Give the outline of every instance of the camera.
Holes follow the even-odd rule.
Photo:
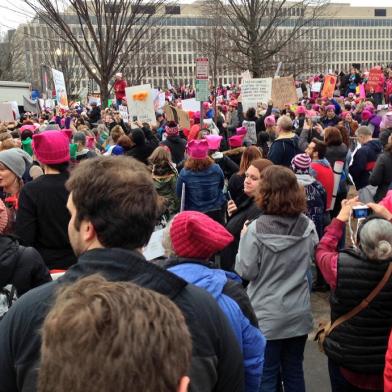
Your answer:
[[[354,218],[358,219],[362,218],[366,218],[369,216],[370,212],[370,208],[367,206],[354,206],[352,210],[353,216]]]

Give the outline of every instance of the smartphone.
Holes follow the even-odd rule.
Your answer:
[[[354,218],[359,219],[368,217],[370,213],[370,208],[367,206],[353,206],[353,207],[352,211]]]
[[[135,122],[139,119],[138,118],[137,116],[133,116],[132,121]]]

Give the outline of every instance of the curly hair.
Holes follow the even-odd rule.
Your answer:
[[[274,165],[265,168],[263,171],[263,181],[260,182],[259,193],[256,197],[256,203],[265,215],[296,216],[306,211],[307,207],[306,200],[305,191],[303,187],[299,185],[295,174],[288,168],[281,166]]]

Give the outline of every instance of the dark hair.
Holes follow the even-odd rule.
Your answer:
[[[345,127],[341,125],[338,125],[337,127],[340,132],[342,139],[342,141],[348,148],[350,144],[349,140],[349,136],[347,131]]]
[[[313,137],[312,142],[315,143],[315,150],[318,154],[318,158],[320,159],[324,159],[326,155],[327,148],[327,144],[324,142],[316,138],[314,138]]]
[[[38,392],[64,392],[68,391],[79,392],[91,391],[100,392],[126,392],[131,390],[149,392],[162,391],[175,392],[182,377],[186,375],[189,369],[192,349],[191,338],[183,315],[180,310],[168,297],[130,282],[109,282],[96,274],[81,279],[70,285],[62,285],[57,292],[57,297],[43,324],[42,331],[41,359]],[[91,375],[95,373],[99,368],[99,374],[92,382]],[[83,356],[78,350],[83,345]]]
[[[199,159],[187,158],[184,164],[185,169],[197,172],[204,171],[214,163],[214,160],[208,156],[208,157],[203,159]]]
[[[160,211],[158,196],[149,172],[144,164],[132,158],[122,156],[120,157],[100,157],[84,160],[73,170],[66,186],[72,197],[76,210],[75,228],[79,231],[81,222],[86,219],[91,222],[102,245],[106,247],[116,247],[132,249],[140,248],[147,244],[154,229],[156,221]]]
[[[55,170],[59,171],[61,173],[67,172],[69,168],[69,162],[62,162],[64,163],[52,164],[44,164],[48,167]]]
[[[122,135],[117,141],[117,145],[121,146],[125,150],[130,150],[133,144],[132,140],[126,135]]]
[[[244,175],[245,171],[249,168],[250,165],[253,160],[262,158],[262,154],[259,148],[255,146],[250,146],[246,148],[241,157],[240,166],[238,174],[240,175]]]
[[[256,197],[256,202],[265,215],[296,216],[306,211],[307,207],[306,200],[305,191],[303,187],[299,185],[295,174],[289,169],[285,167],[277,165],[273,165],[265,168],[262,173],[263,181],[260,182],[259,194]]]
[[[324,140],[328,147],[329,146],[338,146],[342,144],[342,136],[340,130],[336,127],[327,127],[324,132]]]
[[[248,119],[253,119],[255,117],[256,113],[256,112],[255,108],[252,107],[248,109],[245,115],[245,118]]]

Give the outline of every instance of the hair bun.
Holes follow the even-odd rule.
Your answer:
[[[381,240],[377,245],[375,251],[377,255],[377,259],[381,260],[385,260],[391,258],[392,256],[392,244],[385,240]]]

